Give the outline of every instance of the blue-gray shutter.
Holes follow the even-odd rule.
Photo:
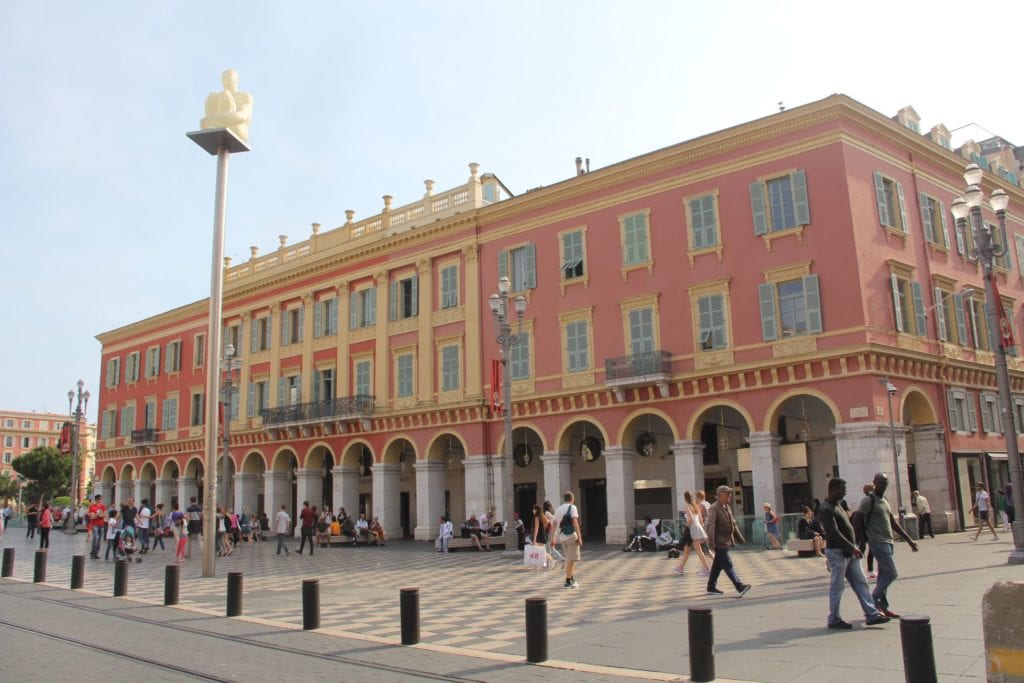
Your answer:
[[[526,288],[531,289],[536,288],[536,263],[535,244],[531,242],[525,245],[524,250],[525,284]]]
[[[949,248],[950,244],[947,218],[944,203],[938,201],[939,212],[941,219],[941,227],[944,247]]]
[[[750,184],[749,191],[753,216],[754,231],[756,235],[762,235],[768,232],[766,205],[764,194],[764,185],[759,181]]]
[[[418,301],[419,297],[418,282],[418,274],[413,274],[411,281],[411,316],[418,316]]]
[[[161,404],[161,429],[164,431],[168,430],[168,399],[164,399]],[[109,427],[108,421],[105,415],[104,424],[104,434],[106,437],[109,433],[108,427]]]
[[[901,230],[904,232],[909,232],[909,225],[906,207],[905,196],[902,184],[900,182],[896,182],[897,195],[899,208],[901,219]]]
[[[919,336],[927,336],[926,321],[926,316],[923,301],[922,289],[920,283],[916,281],[911,281],[911,285],[913,304],[916,322],[916,331]]]
[[[243,322],[240,321],[238,324],[238,332],[236,342],[236,355],[241,356],[244,350],[243,348],[244,344],[242,340],[244,339],[245,326]]]
[[[154,349],[155,353],[155,357],[154,370],[153,376],[155,377],[159,375],[160,369],[160,362],[161,348],[162,347],[158,346]]]
[[[353,330],[358,328],[359,324],[358,296],[358,292],[350,292],[350,329]]]
[[[328,301],[329,319],[329,324],[328,329],[331,334],[337,334],[338,328],[338,318],[339,302],[338,298],[333,298]]]
[[[388,317],[389,321],[394,321],[398,318],[399,295],[399,281],[393,281],[389,283],[389,309]]]
[[[805,225],[810,224],[808,195],[807,190],[805,173],[802,169],[791,174],[790,178],[794,201],[796,221],[797,225]]]
[[[251,321],[250,330],[250,350],[253,354],[258,351],[258,335],[259,321],[255,319]]]
[[[946,296],[942,290],[938,288],[933,288],[934,309],[936,314],[936,322],[937,334],[939,339],[946,342],[950,341],[949,336],[949,332],[945,315],[945,309],[943,303],[944,297]]]
[[[320,301],[314,303],[314,338],[320,338],[323,334],[323,309],[326,302],[318,302]]]
[[[290,337],[290,326],[288,318],[289,318],[290,312],[286,310],[281,310],[281,345],[283,346],[287,345],[291,342]]]
[[[885,198],[884,181],[880,173],[874,172],[874,183],[876,195],[876,201],[879,218],[881,225],[892,227],[892,218],[889,214],[889,208]]]
[[[304,305],[298,309],[298,316],[297,339],[296,341],[300,343],[304,341],[304,325],[305,307]]]
[[[967,335],[966,320],[962,295],[958,293],[953,294],[955,316],[958,332],[958,341],[961,346],[967,346]]]
[[[959,431],[964,431],[963,426],[960,422],[960,415],[956,408],[955,397],[954,391],[950,389],[946,391],[946,399],[949,422],[949,429],[954,432]]]
[[[776,340],[778,336],[776,317],[775,286],[769,282],[758,286],[759,292],[761,320],[762,324],[762,334],[763,340],[768,341]]]
[[[499,279],[508,277],[508,254],[507,250],[501,250],[498,255],[498,275]]]
[[[981,397],[981,407],[982,429],[985,433],[992,433],[995,431],[992,423],[991,416],[986,395],[982,394]]]
[[[272,346],[272,324],[273,316],[269,315],[265,318],[266,326],[266,333],[267,347],[269,350]]]
[[[971,433],[975,433],[977,430],[977,420],[975,402],[975,395],[971,392],[966,392],[966,402],[968,414],[968,429]]]
[[[905,324],[902,315],[902,311],[900,303],[900,298],[897,274],[891,274],[890,278],[891,284],[893,304],[894,304],[895,327],[897,332],[904,332]]]
[[[376,324],[377,294],[377,288],[376,285],[367,290],[366,303],[367,310],[365,316],[368,325],[372,325]]]
[[[255,392],[256,386],[254,382],[249,382],[247,392],[247,417],[256,417],[257,408],[255,402]]]
[[[803,278],[803,284],[807,316],[808,333],[813,334],[821,333],[823,329],[818,275],[810,275]]]
[[[322,389],[321,385],[323,372],[315,368],[313,375],[313,402],[321,402]]]
[[[286,393],[285,378],[280,376],[278,383],[278,388],[277,407],[281,407],[287,405],[286,398]]]
[[[928,241],[933,243],[937,241],[936,237],[935,228],[931,215],[928,209],[929,204],[928,197],[924,192],[919,192],[919,205],[921,218],[925,236]]]
[[[954,229],[956,237],[957,253],[962,256],[966,254],[966,234],[965,236],[966,221],[955,221]]]

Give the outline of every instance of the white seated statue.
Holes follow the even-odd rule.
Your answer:
[[[205,102],[205,115],[200,122],[200,129],[227,128],[244,142],[248,143],[249,135],[248,128],[252,113],[253,101],[251,94],[238,90],[239,77],[235,69],[227,69],[223,72],[221,80],[224,87],[223,91],[209,94]]]

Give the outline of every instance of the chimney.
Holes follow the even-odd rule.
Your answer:
[[[590,159],[586,157],[585,163],[586,173],[590,173]]]
[[[576,175],[579,176],[583,175],[583,159],[577,156],[575,159],[576,171]]]

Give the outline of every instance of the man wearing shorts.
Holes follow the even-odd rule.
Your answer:
[[[554,514],[554,519],[558,529],[558,537],[563,549],[565,560],[565,580],[564,587],[574,589],[580,587],[574,578],[574,567],[580,560],[583,542],[579,520],[579,512],[577,507],[574,503],[574,494],[568,490],[563,496],[564,503],[557,508]]]
[[[990,497],[982,482],[978,482],[976,485],[977,490],[975,502],[971,509],[972,513],[976,513],[978,521],[978,528],[971,540],[976,541],[986,524],[993,534],[994,541],[999,539],[994,527],[991,517],[991,502]]]

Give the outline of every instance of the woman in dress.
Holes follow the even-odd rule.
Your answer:
[[[675,573],[682,575],[685,571],[685,566],[692,549],[700,560],[703,568],[697,575],[702,576],[708,575],[710,567],[707,557],[703,551],[701,544],[708,538],[703,524],[704,516],[704,508],[696,503],[690,491],[684,491],[684,498],[686,505],[685,513],[687,522],[686,530],[684,534],[684,540],[689,536],[689,541],[684,549],[679,565],[674,569]]]
[[[538,503],[532,506],[532,528],[531,539],[533,545],[544,545],[547,552],[548,542],[548,526],[543,509]],[[554,567],[554,560],[550,553],[547,554],[548,568]]]
[[[771,503],[766,502],[763,506],[766,529],[766,538],[770,543],[772,549],[781,549],[779,523],[780,519],[778,515],[773,511]]]
[[[545,545],[546,551],[550,557],[560,562],[564,568],[565,562],[564,555],[558,550],[554,543],[555,530],[554,509],[553,504],[549,501],[545,501],[543,505],[543,516],[546,523],[546,540]]]

